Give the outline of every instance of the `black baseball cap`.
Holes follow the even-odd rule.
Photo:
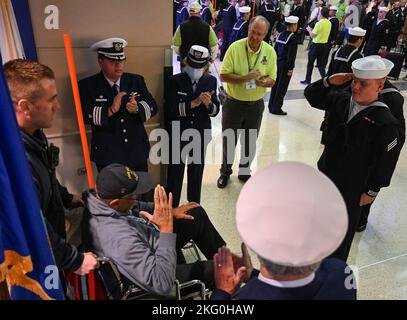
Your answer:
[[[97,194],[103,199],[118,199],[132,193],[139,194],[144,194],[153,188],[153,184],[150,175],[146,172],[134,171],[128,167],[121,164],[115,163],[103,168],[97,176],[96,185]]]

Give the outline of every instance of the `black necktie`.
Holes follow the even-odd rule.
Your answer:
[[[114,83],[112,87],[113,91],[115,97],[119,91],[119,87],[115,82],[115,85]]]
[[[194,94],[195,93],[197,86],[197,82],[195,81],[194,80],[192,84],[193,90]]]

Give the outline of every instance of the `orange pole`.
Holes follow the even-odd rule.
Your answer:
[[[73,92],[76,111],[82,145],[83,152],[85,161],[87,175],[89,188],[92,189],[94,188],[94,182],[93,175],[90,158],[85,126],[83,119],[82,107],[81,104],[77,79],[76,72],[71,44],[70,36],[67,34],[64,35],[64,40],[67,59],[72,88]]]

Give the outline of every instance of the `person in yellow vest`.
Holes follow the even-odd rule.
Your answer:
[[[329,15],[329,10],[327,7],[323,7],[320,12],[320,19],[312,30],[311,27],[306,27],[309,33],[313,40],[308,53],[308,61],[307,68],[306,79],[300,82],[306,85],[310,84],[315,60],[317,60],[317,66],[319,71],[322,78],[325,77],[326,73],[325,68],[326,68],[328,52],[328,41],[331,28],[331,23],[328,19]]]
[[[222,165],[220,170],[221,174],[217,182],[218,188],[225,188],[231,175],[236,143],[240,135],[242,150],[240,160],[238,178],[245,183],[250,177],[250,165],[255,155],[256,149],[256,140],[260,128],[264,107],[263,99],[266,93],[266,89],[273,86],[277,77],[277,58],[274,47],[263,41],[269,29],[269,22],[262,16],[256,16],[250,20],[248,36],[233,43],[226,52],[221,68],[220,77],[225,86],[227,97],[222,109],[223,151]]]

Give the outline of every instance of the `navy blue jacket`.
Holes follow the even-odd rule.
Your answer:
[[[91,160],[100,166],[104,166],[114,163],[120,163],[136,170],[145,168],[149,154],[150,146],[145,128],[144,123],[157,113],[157,106],[155,100],[149,92],[147,88],[143,77],[139,75],[127,73],[123,74],[120,80],[120,90],[128,93],[123,97],[120,111],[108,118],[108,110],[114,101],[114,92],[101,71],[100,73],[79,81],[79,86],[82,105],[85,123],[92,125]],[[136,91],[140,96],[135,100],[138,102],[139,112],[135,114],[129,113],[126,108],[126,104],[129,100],[129,94]]]
[[[297,52],[298,43],[296,34],[292,32],[286,31],[282,31],[284,32],[280,33],[276,41],[275,50],[277,54],[278,66],[281,67],[287,67],[287,70],[293,70],[295,66],[295,63]]]
[[[190,128],[198,129],[201,133],[205,129],[211,129],[211,122],[210,117],[215,117],[219,112],[219,108],[220,104],[216,94],[217,86],[217,79],[213,76],[205,73],[198,82],[195,93],[193,93],[193,89],[192,82],[187,73],[183,72],[173,76],[172,81],[172,88],[170,92],[170,97],[169,102],[167,105],[167,119],[171,121],[180,121],[181,131]],[[202,93],[207,91],[209,92],[214,91],[212,98],[212,104],[210,108],[206,108],[203,103],[195,108],[191,108],[191,102]]]
[[[224,35],[229,36],[232,31],[233,27],[237,20],[235,7],[233,5],[229,5],[228,7],[220,11],[219,15],[220,14],[222,18],[223,24]]]
[[[236,41],[244,38],[248,37],[248,32],[249,22],[243,19],[244,18],[239,18],[239,19],[235,24],[232,30],[229,40],[229,44],[231,44]]]
[[[204,5],[203,4],[201,11],[201,18],[202,20],[210,25],[211,25],[212,18],[212,14],[211,13],[210,8]]]
[[[316,272],[314,280],[310,283],[304,286],[295,288],[283,288],[270,285],[259,280],[257,276],[252,276],[248,283],[236,292],[232,297],[227,293],[220,290],[216,290],[210,299],[215,300],[225,300],[233,298],[239,300],[356,300],[355,280],[351,270],[343,261],[336,259],[324,259]],[[350,288],[345,288],[347,284]]]

